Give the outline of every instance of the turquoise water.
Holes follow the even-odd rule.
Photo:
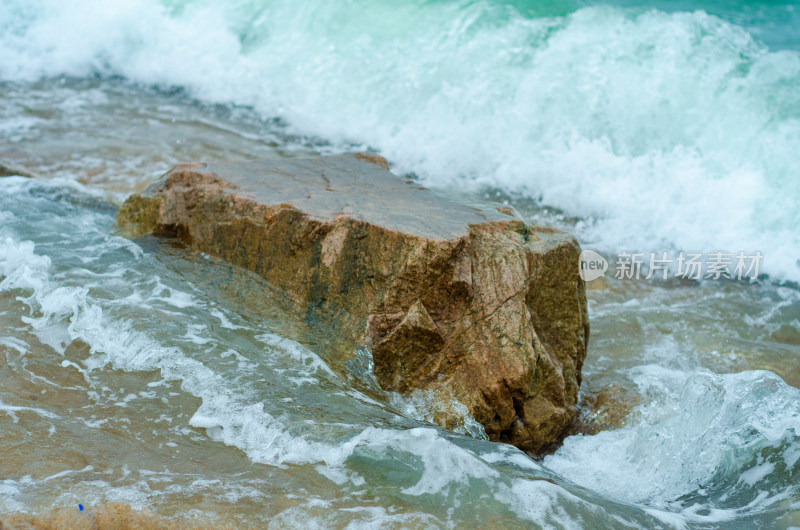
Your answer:
[[[800,20],[797,2],[782,2],[718,1],[696,2],[678,1],[646,2],[624,1],[609,2],[610,5],[628,8],[655,9],[667,12],[692,11],[702,11],[722,19],[747,31],[757,40],[769,47],[771,51],[800,49],[800,38],[797,29]]]
[[[45,512],[54,507],[121,501],[168,516],[198,516],[256,526],[639,528],[784,528],[800,525],[800,393],[800,290],[800,46],[799,4],[772,2],[294,2],[8,1],[0,2],[0,161],[41,174],[43,181],[0,178],[0,512]],[[621,281],[610,278],[588,291],[592,336],[584,371],[579,418],[560,451],[536,461],[508,446],[486,442],[468,416],[459,432],[445,432],[428,422],[438,406],[424,395],[398,396],[376,390],[367,376],[328,364],[330,344],[294,314],[279,292],[243,271],[154,238],[131,242],[117,235],[112,216],[123,199],[181,161],[310,156],[369,148],[386,156],[397,174],[410,172],[429,185],[511,202],[532,221],[553,224],[576,234],[585,247],[603,251],[761,251],[765,275],[756,282]]]

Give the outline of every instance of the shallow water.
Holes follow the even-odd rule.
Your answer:
[[[797,40],[788,4],[706,4],[708,14],[655,4],[604,6],[562,3],[527,5],[437,3],[402,8],[403,19],[359,33],[366,16],[402,9],[379,3],[294,13],[280,4],[249,3],[227,10],[208,4],[173,4],[166,10],[144,1],[113,8],[90,2],[82,6],[83,26],[47,33],[54,23],[76,22],[54,3],[0,6],[0,135],[0,160],[42,175],[42,180],[0,177],[0,512],[47,512],[52,508],[122,501],[167,516],[210,518],[242,525],[303,526],[713,527],[766,528],[800,525],[800,292],[796,287],[797,225]],[[447,188],[457,181],[492,199],[512,202],[529,220],[556,225],[577,234],[585,246],[603,251],[693,249],[763,250],[768,276],[756,281],[593,281],[588,292],[592,335],[583,374],[580,415],[561,450],[536,462],[510,446],[487,442],[469,416],[455,433],[428,424],[437,408],[425,395],[402,397],[377,390],[367,374],[338,366],[324,333],[296,316],[282,295],[248,272],[152,237],[130,241],[118,235],[113,216],[124,198],[180,161],[303,156],[365,148],[381,149],[398,172],[412,170],[427,183]],[[643,98],[623,90],[671,64],[674,69]],[[187,49],[178,44],[215,26],[220,41]],[[349,20],[336,36],[326,29],[337,16]],[[446,57],[461,57],[470,68],[461,70]],[[330,55],[313,62],[324,40]],[[398,71],[408,83],[393,92]],[[242,48],[224,46],[234,34]],[[503,46],[517,54],[497,59]],[[213,15],[226,12],[222,27]]]

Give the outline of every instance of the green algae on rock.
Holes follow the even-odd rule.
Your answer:
[[[292,296],[308,319],[325,321],[352,348],[367,345],[372,351],[376,379],[384,389],[406,393],[418,389],[449,396],[464,404],[493,441],[505,441],[534,454],[558,442],[573,418],[589,331],[584,284],[578,275],[579,246],[572,236],[549,228],[528,226],[513,209],[489,203],[477,204],[447,197],[390,173],[383,158],[366,155],[343,155],[299,159],[178,165],[141,194],[133,194],[118,211],[118,223],[130,235],[176,235],[193,248],[254,271]]]

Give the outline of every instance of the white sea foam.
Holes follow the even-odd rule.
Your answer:
[[[15,423],[19,422],[18,412],[30,412],[42,417],[52,419],[59,417],[56,414],[40,408],[23,406],[16,406],[7,404],[0,400],[0,412],[4,412],[10,416]]]
[[[442,392],[436,393],[430,390],[425,391],[417,389],[405,395],[394,392],[388,393],[389,402],[393,408],[401,412],[404,416],[435,423],[437,417],[450,418],[449,430],[474,437],[475,438],[489,440],[482,425],[475,420],[467,407],[454,398],[447,396]]]
[[[337,509],[329,503],[316,499],[299,506],[286,509],[270,520],[268,529],[291,528],[302,528],[310,530],[320,530],[336,527],[346,528],[350,530],[368,530],[374,528],[438,528],[444,526],[443,522],[430,514],[422,513],[392,513],[395,511],[382,506],[346,507]]]
[[[185,2],[167,7],[153,0],[120,3],[89,0],[67,4],[54,0],[12,1],[0,5],[0,79],[23,80],[55,75],[120,74],[138,82],[181,86],[202,100],[254,106],[263,116],[284,118],[292,131],[328,139],[338,149],[364,143],[387,155],[398,171],[414,171],[434,185],[468,181],[520,192],[583,219],[577,230],[586,243],[607,250],[761,250],[766,273],[799,280],[800,190],[796,152],[800,146],[800,56],[796,51],[769,51],[743,29],[699,11],[691,13],[636,12],[607,7],[587,7],[563,17],[525,18],[495,4],[464,1],[410,5],[382,2]],[[19,123],[19,135],[34,125]]]
[[[796,453],[800,447],[800,390],[789,386],[772,372],[754,371],[721,375],[702,370],[687,372],[650,365],[632,370],[632,374],[646,400],[626,427],[589,436],[573,436],[566,439],[562,448],[544,460],[545,466],[577,483],[616,498],[649,506],[660,512],[681,513],[684,521],[719,522],[762,510],[796,492],[797,484],[785,478],[796,471],[797,461],[787,461],[785,455]]]
[[[304,366],[306,366],[316,371],[318,370],[329,375],[335,375],[330,368],[318,355],[296,342],[272,333],[265,333],[255,336],[256,339],[268,345],[279,349]]]
[[[141,332],[137,331],[127,322],[105,317],[101,305],[93,301],[84,287],[63,287],[53,281],[48,271],[51,265],[49,258],[37,255],[33,243],[7,239],[0,241],[0,269],[6,277],[0,282],[0,290],[20,289],[28,294],[26,301],[39,316],[22,318],[34,329],[52,326],[55,321],[67,321],[70,341],[81,340],[90,346],[92,356],[83,362],[85,368],[65,359],[61,365],[77,368],[89,380],[89,371],[111,363],[115,368],[130,371],[160,370],[164,379],[181,381],[183,389],[204,399],[191,421],[191,425],[208,429],[217,439],[241,448],[256,461],[273,464],[285,462],[315,460],[320,452],[301,437],[292,436],[279,421],[263,410],[262,403],[248,403],[245,389],[232,389],[221,376],[200,361],[187,357],[178,347],[166,347]],[[13,407],[0,404],[0,409],[12,414],[25,410],[45,415],[50,413],[28,407]]]

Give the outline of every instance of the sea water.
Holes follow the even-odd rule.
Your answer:
[[[430,526],[742,528],[800,526],[800,265],[800,23],[797,3],[759,2],[365,2],[42,2],[0,3],[0,160],[39,174],[45,179],[1,178],[0,187],[0,513],[46,513],[54,507],[123,502],[166,516],[196,517],[246,526]],[[296,315],[282,293],[246,271],[151,236],[133,242],[119,235],[113,219],[119,203],[175,164],[184,161],[309,156],[368,149],[384,154],[397,174],[412,173],[425,184],[513,203],[529,220],[558,226],[607,256],[623,251],[759,251],[765,256],[758,281],[623,280],[609,276],[588,291],[592,329],[577,419],[560,450],[537,461],[507,445],[489,443],[467,413],[454,433],[429,424],[437,405],[426,395],[400,396],[375,389],[367,374],[336,368],[326,339]]]

